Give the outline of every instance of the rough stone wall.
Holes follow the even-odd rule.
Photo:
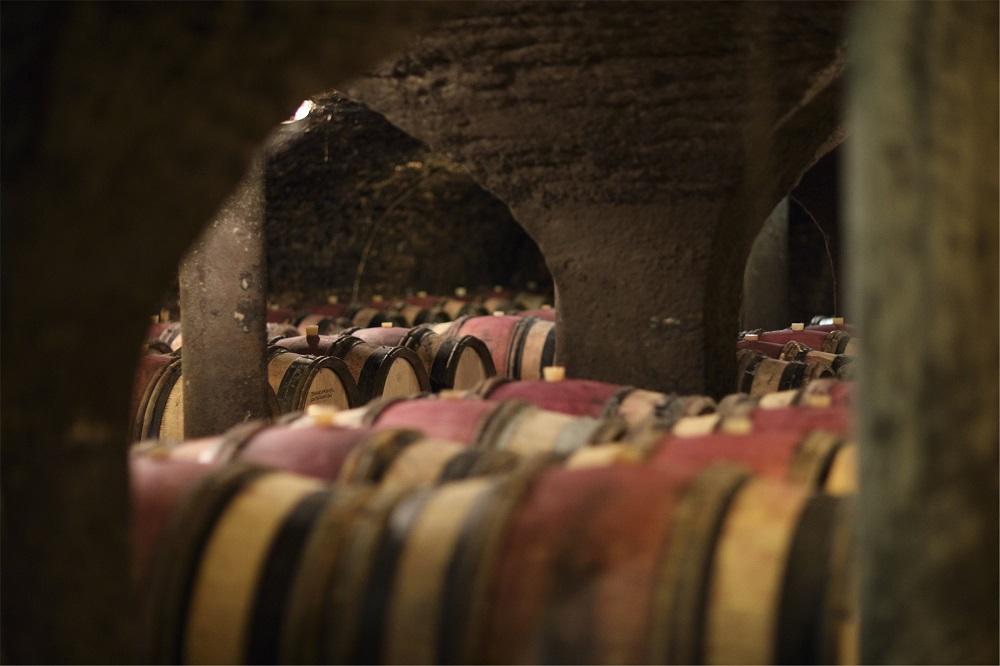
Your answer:
[[[317,105],[305,119],[283,125],[272,138],[266,168],[268,280],[272,297],[289,292],[302,292],[305,300],[324,300],[328,293],[337,293],[341,299],[399,295],[416,290],[447,294],[457,286],[489,286],[496,284],[523,286],[523,280],[549,281],[541,254],[501,201],[478,185],[460,166],[429,149],[363,105],[332,92],[310,98]]]
[[[572,374],[681,391],[727,390],[733,374],[732,339],[736,331],[742,269],[752,241],[767,214],[814,160],[839,140],[838,86],[843,5],[804,3],[592,3],[479,4],[472,13],[442,24],[403,57],[386,63],[375,75],[356,81],[347,90],[435,149],[446,152],[504,200],[541,247],[559,290],[559,357]]]

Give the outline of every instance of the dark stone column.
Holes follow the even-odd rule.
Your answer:
[[[852,37],[855,60],[847,160],[852,310],[860,319],[863,345],[859,376],[861,603],[861,663],[998,663],[998,268],[998,4],[895,2],[864,5]]]
[[[183,349],[184,432],[186,439],[218,434],[239,423],[268,415],[265,347],[266,284],[267,276],[264,219],[265,202],[262,160],[258,158],[252,165],[243,183],[188,251],[180,265],[179,280],[182,317]]]
[[[461,161],[480,182],[503,199],[542,250],[559,291],[560,323],[558,355],[573,375],[685,392],[730,391],[736,369],[733,351],[745,261],[759,225],[811,164],[838,141],[842,5],[801,3],[590,3],[479,4],[464,18],[450,20],[421,40],[406,56],[386,64],[375,75],[352,83],[348,91],[412,134]]]
[[[3,6],[3,41],[2,288],[2,518],[2,657],[5,662],[129,663],[135,661],[128,571],[127,413],[134,366],[150,314],[183,253],[241,178],[258,143],[308,95],[356,74],[406,40],[422,21],[441,11],[440,5],[419,3],[157,4],[153,3],[52,5],[24,3]]]

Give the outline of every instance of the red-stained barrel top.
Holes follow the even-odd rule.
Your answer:
[[[484,316],[470,317],[462,323],[460,329],[451,333],[454,338],[463,335],[472,335],[483,341],[489,349],[498,375],[506,375],[511,340],[516,326],[521,322],[521,318],[516,316],[497,316],[490,315]]]
[[[492,391],[488,397],[495,400],[520,399],[547,410],[578,416],[600,417],[608,401],[623,388],[622,386],[593,380],[570,379],[557,382],[548,382],[541,380],[528,380],[505,382]]]
[[[213,471],[217,466],[182,460],[175,460],[141,456],[135,456],[130,459],[131,515],[131,529],[134,560],[134,570],[140,578],[146,575],[149,562],[160,535],[168,524],[184,495],[202,479]]]
[[[258,433],[245,445],[240,454],[240,460],[273,467],[287,471],[326,480],[335,480],[345,460],[354,447],[371,433],[367,428],[343,428],[315,427],[293,428],[285,425],[268,428]]]
[[[409,328],[399,327],[374,327],[356,330],[350,334],[370,344],[378,346],[387,346],[394,347],[399,346],[401,340],[410,330]]]
[[[411,428],[423,431],[428,436],[464,443],[472,443],[478,433],[479,426],[488,415],[500,405],[496,401],[482,400],[420,399],[400,401],[390,405],[381,412],[377,418],[374,427],[377,431],[389,428]]]

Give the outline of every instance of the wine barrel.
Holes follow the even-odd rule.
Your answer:
[[[523,459],[515,453],[481,448],[470,448],[463,444],[421,435],[419,431],[400,429],[391,429],[378,432],[367,438],[351,452],[342,469],[340,480],[353,483],[372,483],[399,491],[433,486],[442,483],[449,483],[476,476],[509,473],[520,467]]]
[[[511,313],[519,308],[510,297],[499,295],[491,295],[482,299],[481,304],[484,310],[490,314],[497,312]]]
[[[136,407],[135,416],[133,423],[133,441],[148,439],[157,439],[167,441],[181,441],[184,435],[183,402],[183,383],[181,379],[181,359],[177,356],[150,355],[144,356],[140,363],[140,374],[149,372],[149,382]],[[148,365],[159,366],[149,370]],[[146,370],[141,369],[143,364],[147,364]]]
[[[292,335],[306,335],[310,327],[315,327],[318,333],[324,335],[332,335],[341,332],[346,321],[336,317],[329,316],[325,314],[310,312],[297,319],[295,327],[296,332]]]
[[[223,435],[187,441],[169,447],[148,441],[133,447],[133,455],[186,462],[219,465],[238,460],[328,481],[380,484],[398,489],[423,487],[473,476],[511,471],[520,464],[520,458],[514,453],[481,449],[470,449],[464,444],[424,436],[418,431],[407,429],[387,429],[374,432],[369,429],[331,426],[329,418],[317,411],[275,426],[259,421],[236,426]]]
[[[623,418],[630,428],[641,426],[650,419],[673,421],[684,416],[694,416],[714,411],[715,405],[713,399],[703,396],[683,396],[671,395],[591,380],[571,379],[554,382],[535,380],[514,381],[498,377],[483,382],[474,389],[473,393],[483,398],[499,400],[515,399],[523,400],[543,409],[576,416],[607,417],[618,415]]]
[[[541,309],[547,304],[551,304],[553,301],[549,295],[523,291],[516,294],[513,299],[516,304],[523,310],[534,310]]]
[[[804,327],[809,330],[827,331],[840,330],[847,332],[852,338],[856,336],[857,330],[855,326],[846,323],[843,317],[833,317],[820,315],[812,317],[810,325]]]
[[[443,299],[435,305],[435,309],[451,320],[466,316],[480,316],[490,314],[490,312],[480,304],[471,301],[463,297],[456,297]]]
[[[202,463],[223,464],[237,460],[262,465],[305,476],[331,481],[350,478],[348,462],[355,450],[361,447],[384,446],[393,442],[410,442],[420,438],[415,431],[392,430],[376,433],[364,428],[349,428],[321,425],[310,419],[299,419],[292,423],[269,425],[262,421],[238,425],[221,436],[187,441],[167,449],[164,454],[172,459],[197,461]],[[377,481],[380,479],[362,479],[358,481]]]
[[[429,375],[433,390],[454,389],[460,390],[471,388],[481,381],[495,374],[492,357],[484,343],[475,337],[466,335],[456,338],[447,338],[436,333],[430,327],[417,327],[409,329],[383,327],[348,331],[352,334],[370,343],[405,347],[416,351]]]
[[[146,337],[146,341],[159,341],[161,333],[172,325],[170,324],[177,323],[167,320],[162,320],[157,316],[153,316],[151,325],[147,328]]]
[[[334,591],[325,609],[326,616],[339,618],[320,634],[320,651],[308,658],[323,663],[483,663],[478,639],[492,590],[493,559],[513,512],[537,470],[529,467],[512,476],[470,479],[415,493],[384,493],[369,502],[365,513],[352,521],[344,536],[343,556],[333,569],[330,586]]]
[[[829,331],[806,329],[797,330],[797,325],[795,329],[791,328],[775,331],[767,331],[759,333],[759,339],[764,342],[769,342],[783,345],[792,340],[803,343],[813,349],[820,351],[837,354],[847,353],[847,349],[851,336],[844,331],[838,329]]]
[[[737,392],[745,392],[753,396],[758,396],[766,393],[799,387],[804,383],[806,367],[803,363],[773,359],[753,350],[746,349],[737,351],[738,371],[736,387]]]
[[[852,359],[848,355],[816,351],[801,343],[794,341],[790,341],[782,347],[779,359],[789,361],[799,361],[806,365],[805,378],[807,382],[815,379],[831,377],[837,377],[847,370],[846,366],[850,364]]]
[[[154,387],[160,376],[172,362],[178,358],[175,354],[165,353],[145,353],[140,358],[134,375],[129,414],[130,434],[133,442],[143,439],[142,423],[145,416],[146,407]]]
[[[298,329],[288,324],[281,324],[268,322],[266,325],[266,334],[269,345],[279,339],[286,337],[293,337],[299,335]]]
[[[275,393],[282,413],[299,411],[311,404],[324,405],[346,410],[360,404],[357,383],[342,359],[330,356],[317,356],[301,355],[276,346],[268,349],[268,381]]]
[[[181,322],[180,321],[170,322],[163,326],[157,338],[161,342],[169,346],[171,350],[175,351],[181,348],[183,344]]]
[[[547,305],[537,309],[523,310],[516,311],[514,314],[520,317],[535,317],[546,321],[555,322],[557,318],[557,311],[550,306]]]
[[[852,404],[853,382],[825,378],[812,381],[801,388],[772,393],[753,398],[746,397],[762,407],[771,409],[796,405],[815,407],[824,407],[835,406],[848,407]]]
[[[482,477],[417,491],[344,485],[330,488],[292,475],[233,465],[208,475],[180,505],[162,539],[146,604],[151,661],[210,663],[747,663],[824,663],[837,661],[838,654],[824,651],[844,626],[844,586],[851,548],[838,540],[850,532],[842,500],[811,495],[803,488],[748,476],[740,469],[692,464],[667,470],[638,466],[576,470],[555,469],[541,463],[505,477]]]
[[[842,435],[821,430],[803,431],[798,429],[780,430],[761,429],[742,434],[719,432],[693,437],[668,436],[655,445],[646,462],[651,466],[668,468],[677,464],[709,464],[714,461],[725,461],[745,465],[759,475],[804,485],[823,490],[834,461],[847,441]],[[849,470],[840,470],[844,477],[851,475]]]
[[[416,326],[429,323],[438,323],[450,321],[449,315],[443,310],[438,308],[428,307],[419,304],[405,303],[398,310],[405,321],[407,326]]]
[[[701,653],[707,664],[754,663],[842,663],[852,656],[844,653],[837,641],[853,608],[843,599],[844,571],[850,569],[853,555],[844,543],[850,540],[849,504],[840,498],[812,494],[800,487],[762,478],[745,484],[732,499],[719,532],[710,563],[710,575],[707,582]]]
[[[446,337],[456,338],[466,335],[471,335],[483,341],[490,351],[498,375],[518,379],[538,379],[542,377],[542,369],[553,364],[555,353],[555,327],[553,323],[530,317],[525,318],[504,315],[483,317],[462,317],[449,325],[441,324],[431,328]]]
[[[148,581],[151,560],[159,543],[160,536],[169,524],[171,517],[187,491],[215,469],[213,466],[186,460],[171,459],[161,455],[131,455],[129,461],[129,476],[131,503],[130,510],[133,578],[145,585]]]
[[[360,405],[378,396],[407,396],[430,390],[430,381],[419,357],[412,350],[402,347],[388,347],[371,345],[356,337],[350,335],[332,336],[310,335],[278,340],[277,346],[299,354],[333,356],[343,360],[358,386]]]
[[[679,418],[670,428],[670,434],[681,437],[697,437],[717,432],[739,435],[753,432],[772,431],[783,431],[804,434],[816,430],[823,430],[845,436],[851,435],[851,414],[845,406],[826,403],[823,407],[815,407],[805,403],[798,405],[782,400],[773,402],[765,399],[771,396],[784,396],[794,392],[784,392],[780,394],[770,394],[757,401],[746,401],[737,410],[726,405],[726,410],[700,416]]]
[[[270,472],[237,464],[210,475],[189,494],[174,515],[157,555],[154,579],[148,594],[147,629],[151,648],[150,661],[161,663],[276,663],[280,658],[280,641],[290,589],[298,573],[298,564],[317,520],[330,501],[330,492],[318,481],[280,472]]]
[[[547,453],[564,455],[592,443],[614,441],[619,439],[625,434],[625,423],[618,418],[602,418],[576,417],[541,409],[520,401],[505,401],[430,399],[384,401],[371,406],[364,418],[366,423],[376,429],[408,427],[420,430],[429,436],[470,444],[478,447],[509,451],[522,456],[529,456]]]
[[[737,350],[750,349],[771,358],[780,359],[785,348],[785,345],[771,342],[764,342],[759,340],[757,334],[750,334],[738,340],[737,345]]]
[[[541,473],[514,514],[497,557],[482,654],[472,661],[492,663],[775,663],[812,663],[820,647],[818,637],[832,628],[825,602],[829,580],[826,553],[834,534],[830,518],[842,510],[842,500],[813,496],[803,488],[771,480],[747,478],[739,469],[693,466],[672,470],[630,466],[577,470],[554,469]]]
[[[427,370],[434,390],[452,389],[459,390],[470,389],[482,381],[497,374],[490,351],[482,341],[471,335],[450,338],[439,335],[429,328],[417,327],[407,332],[400,340],[399,344],[415,351],[423,361]]]
[[[406,326],[406,320],[398,311],[388,308],[384,302],[370,305],[352,306],[347,309],[344,316],[349,322],[349,326],[364,328],[377,327],[385,323],[390,323],[400,326]]]
[[[177,355],[154,355],[150,354],[143,357],[140,363],[140,377],[144,374],[149,378],[147,384],[134,408],[131,433],[133,442],[144,440],[159,440],[163,442],[181,442],[184,438],[183,386],[181,357]],[[281,412],[274,392],[268,385],[267,392],[267,401],[271,416],[276,416]],[[137,382],[136,389],[140,388]]]

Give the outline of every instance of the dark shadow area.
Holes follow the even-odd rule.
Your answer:
[[[843,248],[841,210],[840,165],[842,148],[838,148],[819,160],[805,175],[789,196],[788,221],[788,308],[790,321],[808,321],[814,315],[843,315],[845,306],[842,255]]]
[[[741,330],[783,328],[791,322],[808,322],[816,315],[844,315],[845,306],[842,258],[843,246],[840,201],[841,194],[839,181],[841,148],[837,148],[822,158],[805,174],[797,186],[771,212],[754,241],[745,267],[743,297],[740,316]]]

